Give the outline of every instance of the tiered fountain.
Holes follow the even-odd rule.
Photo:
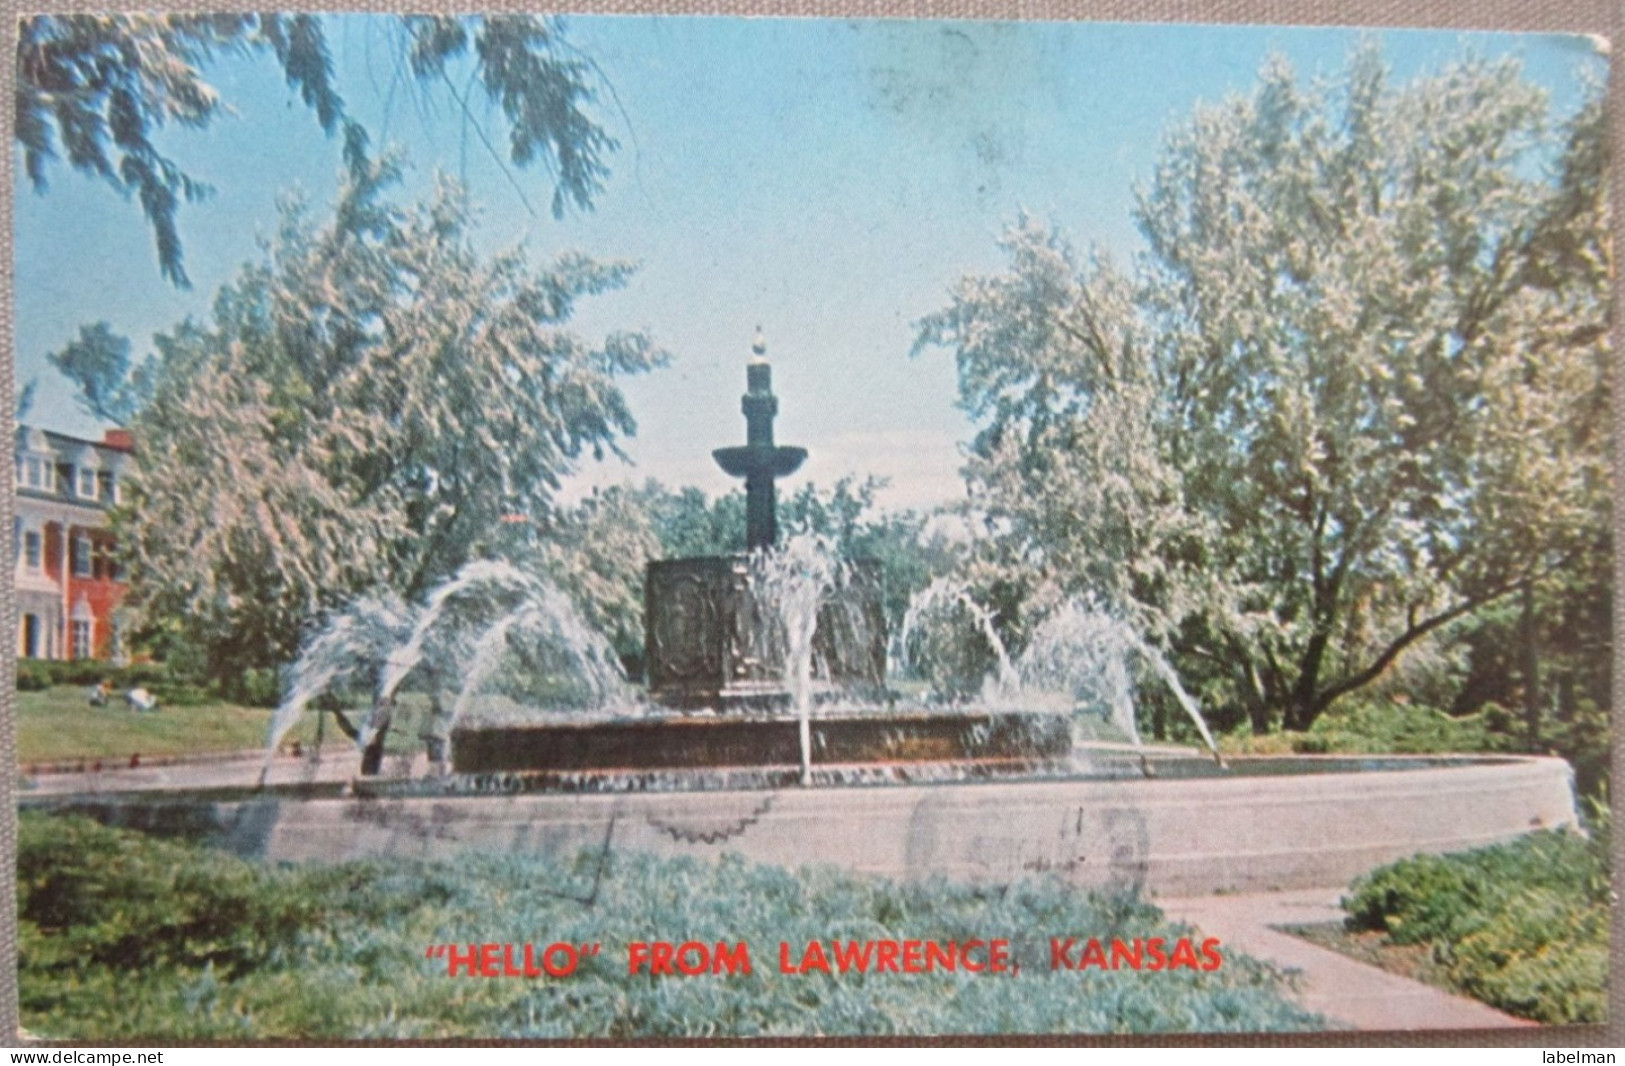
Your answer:
[[[712,453],[723,470],[746,481],[746,554],[661,560],[647,564],[645,591],[646,652],[650,701],[659,710],[636,719],[597,721],[561,718],[504,725],[470,724],[452,735],[452,771],[469,775],[507,775],[506,788],[557,787],[566,773],[575,787],[624,787],[675,770],[713,772],[709,780],[770,785],[943,774],[950,765],[958,775],[1005,770],[1030,770],[1068,756],[1070,743],[1065,716],[1020,713],[898,711],[885,699],[886,631],[879,564],[872,560],[839,560],[812,544],[779,547],[774,482],[800,468],[807,450],[775,444],[773,423],[778,410],[765,343],[758,331],[742,400],[748,443]]]
[[[1191,751],[1147,751],[1135,730],[1131,661],[1170,686],[1211,748],[1202,719],[1162,657],[1107,613],[1068,602],[1037,626],[1017,661],[1005,654],[990,616],[961,588],[938,584],[918,601],[907,626],[934,611],[959,617],[999,664],[973,705],[903,707],[888,693],[880,569],[870,561],[841,561],[803,540],[777,544],[774,481],[798,468],[806,452],[774,443],[771,368],[759,338],[746,375],[747,444],[714,453],[722,468],[746,481],[748,555],[651,562],[645,586],[649,699],[633,701],[608,648],[553,586],[502,563],[475,563],[416,608],[385,596],[358,601],[310,643],[275,719],[271,747],[320,691],[347,680],[373,690],[372,710],[356,736],[363,750],[380,752],[401,684],[414,676],[431,691],[430,750],[450,760],[417,777],[362,776],[345,785],[165,796],[163,778],[140,779],[152,791],[36,801],[159,832],[185,832],[250,855],[293,860],[399,855],[446,856],[469,850],[546,853],[566,859],[583,849],[632,849],[716,857],[727,850],[783,866],[820,862],[895,877],[942,875],[997,883],[1045,871],[1084,885],[1189,893],[1341,884],[1373,866],[1421,851],[1451,851],[1576,822],[1568,765],[1549,757],[1237,757],[1227,770]],[[467,713],[514,645],[549,674],[571,680],[550,710],[511,709],[507,718],[475,721]],[[1079,706],[1110,720],[1123,744],[1081,748],[1073,741]]]

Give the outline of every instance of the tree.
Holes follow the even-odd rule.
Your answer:
[[[558,480],[582,454],[605,455],[635,424],[613,379],[655,366],[663,357],[642,334],[618,333],[591,347],[564,329],[578,299],[624,285],[632,267],[570,255],[537,272],[517,250],[482,261],[470,247],[472,220],[460,190],[447,182],[427,204],[401,209],[384,197],[397,169],[386,159],[345,186],[331,221],[317,227],[293,204],[262,260],[220,291],[209,323],[187,322],[157,339],[159,358],[153,397],[133,421],[140,472],[139,497],[124,518],[134,594],[149,618],[182,618],[220,675],[292,660],[306,622],[360,591],[392,590],[408,603],[499,540],[504,515],[551,516]]]
[[[1305,728],[1337,698],[1376,679],[1409,647],[1592,550],[1607,514],[1607,261],[1600,102],[1569,123],[1567,143],[1548,134],[1545,96],[1522,80],[1515,63],[1470,60],[1408,86],[1393,86],[1376,50],[1356,51],[1341,87],[1300,86],[1284,62],[1267,65],[1255,94],[1199,111],[1170,136],[1136,213],[1149,250],[1133,283],[1097,258],[1081,262],[1061,236],[1029,223],[1009,235],[1010,272],[962,283],[950,308],[923,321],[920,343],[956,349],[964,406],[981,424],[968,472],[974,495],[1040,586],[1091,593],[1126,612],[1180,653],[1188,671],[1219,683],[1257,728]]]
[[[927,534],[928,517],[914,512],[883,512],[875,500],[886,481],[871,477],[860,481],[849,475],[827,489],[807,482],[778,502],[781,537],[809,534],[820,538],[842,559],[874,558],[881,564],[886,618],[894,632],[900,627],[911,596],[952,567],[958,547],[939,534]],[[710,500],[699,489],[687,488],[673,492],[652,481],[641,490],[660,544],[660,558],[677,558],[701,555],[742,554],[745,550],[745,501],[743,492],[737,490]]]
[[[887,480],[870,476],[859,482],[854,476],[841,477],[830,490],[821,490],[812,483],[805,484],[781,504],[781,525],[791,533],[809,533],[824,538],[842,559],[873,559],[880,564],[883,589],[883,606],[890,633],[899,633],[912,598],[935,579],[951,570],[960,557],[959,546],[939,532],[928,532],[929,515],[913,511],[891,512],[880,510],[876,499]]]
[[[51,164],[63,156],[71,168],[106,182],[122,196],[135,196],[152,228],[162,276],[181,287],[188,284],[177,220],[180,204],[205,198],[211,189],[162,152],[155,139],[167,124],[203,129],[230,110],[227,103],[205,79],[205,69],[218,59],[270,53],[328,135],[343,131],[345,158],[353,168],[365,163],[367,134],[345,111],[320,15],[214,14],[41,15],[24,18],[20,25],[15,96],[15,135],[29,180],[36,190],[45,189]],[[616,145],[589,114],[597,80],[591,64],[571,51],[556,21],[521,14],[477,17],[402,16],[404,63],[419,83],[438,82],[473,122],[472,104],[447,75],[448,62],[471,54],[481,87],[509,122],[508,159],[518,168],[541,162],[554,174],[553,212],[560,215],[567,204],[588,208],[608,173],[603,158]]]
[[[527,518],[507,524],[509,535],[499,552],[521,564],[549,575],[573,599],[589,622],[608,636],[634,675],[644,656],[644,569],[651,560],[745,553],[745,494],[736,490],[712,499],[696,488],[671,489],[651,479],[639,487],[619,486],[598,490],[574,506],[537,521]],[[941,535],[927,535],[925,517],[912,512],[881,513],[874,498],[883,481],[842,478],[830,489],[806,483],[779,503],[780,524],[785,536],[810,533],[821,538],[841,557],[879,560],[884,584],[884,610],[894,633],[901,624],[911,596],[953,566],[959,547]]]
[[[693,487],[671,490],[652,479],[643,486],[641,493],[654,525],[659,544],[660,558],[680,558],[709,555],[742,554],[746,551],[745,538],[746,513],[744,492],[736,491],[723,494],[712,500],[701,490]]]
[[[923,321],[915,353],[932,344],[954,347],[959,365],[961,406],[981,426],[968,451],[966,473],[972,513],[980,516],[988,535],[979,540],[971,576],[980,600],[993,610],[1009,644],[1019,645],[1022,607],[1030,614],[1073,592],[1084,591],[1155,639],[1166,639],[1170,626],[1197,609],[1205,583],[1204,518],[1185,509],[1179,471],[1158,444],[1163,400],[1132,284],[1102,256],[1079,257],[1061,234],[1023,216],[1002,241],[1012,267],[1004,276],[964,279],[957,288],[952,307]]]
[[[31,378],[27,383],[23,384],[16,396],[14,407],[14,422],[18,424],[24,423],[31,412],[38,391],[38,380]]]
[[[560,513],[545,527],[537,528],[527,522],[514,527],[529,532],[524,550],[509,553],[517,560],[549,575],[580,609],[585,620],[610,640],[632,676],[640,675],[644,646],[644,569],[649,560],[662,557],[649,502],[653,494],[653,483],[643,490],[616,485],[594,492],[575,506]]]
[[[128,339],[115,333],[105,320],[90,326],[81,326],[78,338],[68,343],[61,351],[48,353],[47,358],[55,368],[76,385],[79,402],[92,416],[118,424],[126,424],[150,397],[157,361],[150,356],[138,366],[131,366],[131,346]]]

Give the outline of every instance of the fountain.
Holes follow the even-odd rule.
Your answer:
[[[909,705],[888,689],[881,570],[873,561],[840,559],[810,537],[778,542],[774,481],[798,468],[806,451],[774,443],[771,368],[759,336],[747,369],[747,444],[713,453],[725,470],[746,480],[748,555],[650,562],[646,582],[647,697],[636,698],[611,651],[554,586],[501,562],[475,562],[414,607],[387,595],[364,598],[334,617],[307,647],[273,723],[271,747],[326,688],[347,682],[372,693],[365,720],[350,729],[362,753],[362,775],[343,783],[299,783],[299,770],[267,756],[258,791],[171,792],[161,770],[131,770],[100,795],[30,796],[23,805],[84,811],[106,822],[206,839],[243,854],[281,860],[451,856],[472,850],[572,855],[611,848],[714,857],[730,851],[770,864],[826,863],[869,874],[1005,882],[1040,872],[1114,890],[1192,893],[1337,885],[1397,857],[1478,847],[1542,827],[1576,826],[1571,770],[1560,759],[1504,756],[1238,757],[1220,765],[1205,723],[1166,660],[1119,619],[1087,601],[1064,600],[1035,626],[1020,655],[1007,654],[995,618],[962,584],[934,584],[911,606],[898,644],[922,666],[962,659],[946,703]],[[410,677],[428,689],[429,774],[379,775],[383,736],[397,717],[397,697]],[[1212,754],[1142,744],[1132,709],[1136,676],[1167,685]],[[506,716],[474,715],[475,704],[517,647],[528,671],[549,678],[542,711],[511,704]],[[1084,717],[1112,727],[1118,743],[1079,742]]]
[[[747,389],[741,404],[747,423],[747,444],[713,452],[723,470],[746,481],[746,554],[652,561],[647,566],[645,592],[646,650],[650,702],[667,711],[635,722],[555,718],[457,729],[452,736],[452,771],[462,774],[504,774],[519,787],[537,787],[534,775],[612,768],[623,772],[730,768],[731,780],[743,780],[745,767],[761,782],[813,785],[830,776],[815,772],[815,763],[834,766],[837,778],[889,776],[896,779],[1034,769],[1068,756],[1071,746],[1065,720],[1009,708],[899,711],[885,684],[887,638],[880,566],[874,559],[840,560],[827,544],[806,535],[779,545],[775,481],[799,469],[807,450],[775,444],[773,424],[778,409],[765,342],[758,330],[747,367]]]

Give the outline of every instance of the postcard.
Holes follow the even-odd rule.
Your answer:
[[[1061,21],[154,12],[34,14],[19,21],[14,138],[14,553],[18,968],[21,1036],[60,1043],[1092,1036],[1548,1029],[1564,1045],[1603,1039],[1609,1016],[1612,525],[1608,41],[1583,35]]]

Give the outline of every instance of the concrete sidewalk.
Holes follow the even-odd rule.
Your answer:
[[[1502,1013],[1484,1004],[1384,971],[1279,930],[1283,926],[1340,922],[1345,915],[1338,903],[1343,889],[1335,887],[1284,892],[1154,899],[1171,920],[1185,922],[1223,941],[1224,946],[1285,969],[1301,971],[1299,1000],[1305,1008],[1324,1015],[1330,1023],[1364,1030],[1475,1029],[1531,1026],[1537,1024]]]
[[[152,760],[132,769],[122,760],[86,758],[84,770],[45,772],[32,774],[20,773],[14,797],[18,800],[53,795],[178,791],[200,789],[253,788],[266,764],[263,752],[246,752],[235,755],[219,755],[194,761]],[[334,748],[320,755],[295,756],[279,755],[271,760],[266,783],[276,785],[338,783],[350,780],[356,774],[357,758],[353,751]],[[393,774],[405,772],[386,759],[386,769]]]

